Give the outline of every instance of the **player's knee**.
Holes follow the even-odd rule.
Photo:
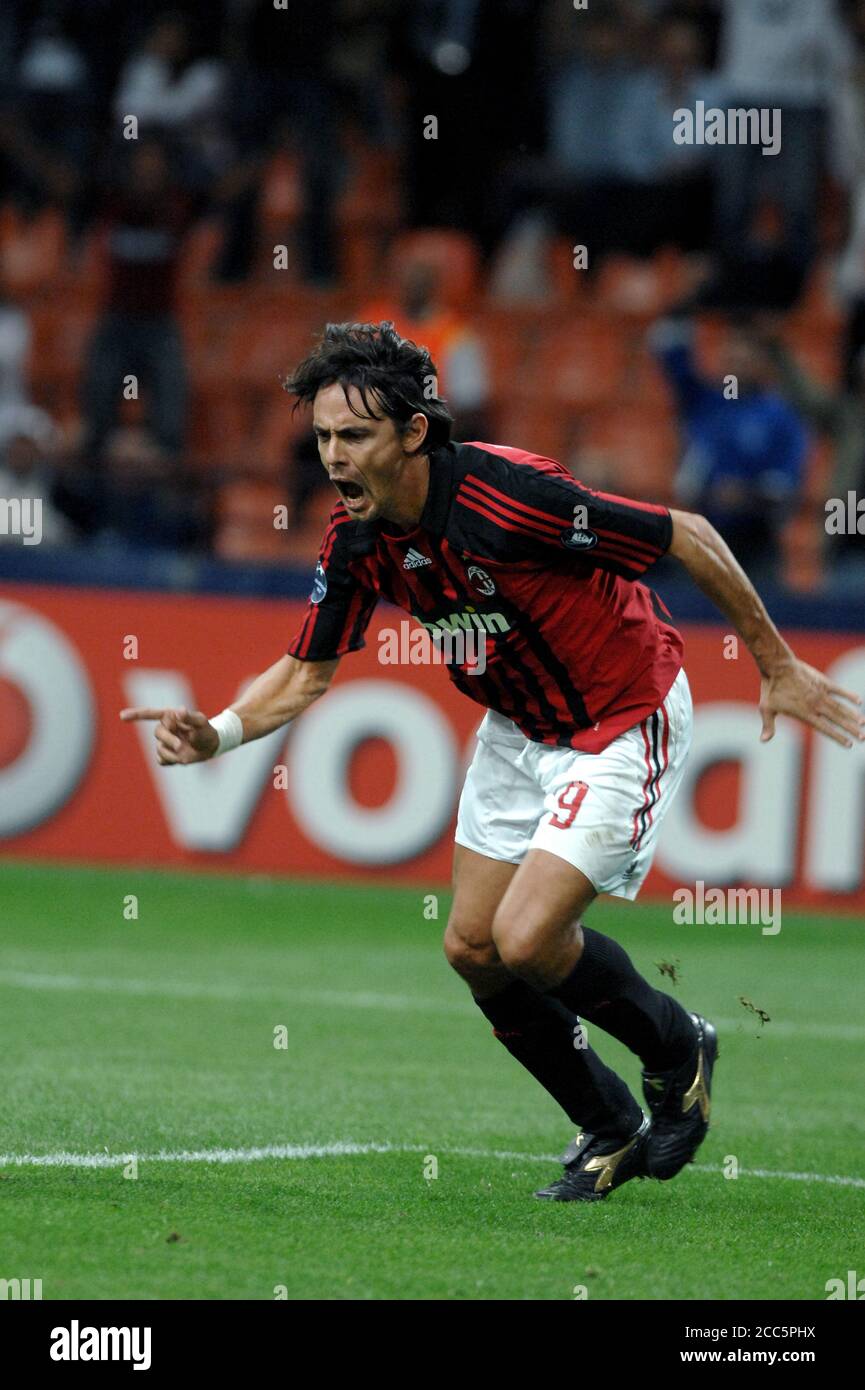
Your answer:
[[[461,931],[458,922],[450,921],[445,932],[443,947],[446,958],[453,969],[463,977],[471,977],[482,971],[492,969],[499,964],[498,956],[494,945],[489,939],[481,939],[467,930]]]
[[[529,971],[540,961],[542,936],[532,923],[510,917],[507,913],[499,912],[494,919],[492,933],[495,946],[499,957],[508,970],[517,975]]]

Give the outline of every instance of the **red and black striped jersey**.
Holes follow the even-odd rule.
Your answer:
[[[661,601],[637,579],[668,550],[672,533],[670,510],[586,488],[559,462],[510,447],[475,442],[448,445],[431,453],[429,491],[418,526],[402,534],[388,521],[355,521],[340,501],[334,506],[323,541],[307,612],[288,652],[301,660],[327,661],[364,646],[364,633],[379,598],[395,603],[436,634],[473,630],[484,632],[484,669],[453,659],[446,669],[461,692],[512,720],[528,739],[595,753],[659,708],[682,665],[683,645],[679,632],[661,616]]]

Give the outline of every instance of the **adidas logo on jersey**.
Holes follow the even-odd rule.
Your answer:
[[[409,570],[432,565],[432,560],[422,554],[414,548],[410,548],[405,557],[403,565],[404,570]]]

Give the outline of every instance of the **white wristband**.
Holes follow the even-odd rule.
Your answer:
[[[217,732],[219,741],[215,756],[231,750],[241,745],[243,741],[243,722],[234,710],[228,708],[208,721]]]

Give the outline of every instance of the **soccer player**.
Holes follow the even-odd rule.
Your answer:
[[[298,403],[311,404],[321,460],[338,494],[323,541],[306,615],[289,648],[234,705],[212,719],[188,709],[129,709],[122,719],[155,719],[158,761],[166,767],[203,761],[288,724],[326,691],[342,656],[363,646],[365,630],[380,596],[432,627],[484,630],[484,662],[449,662],[450,679],[485,710],[459,806],[454,863],[454,893],[444,950],[503,1045],[551,1094],[581,1131],[562,1156],[564,1175],[536,1195],[557,1200],[599,1200],[632,1177],[672,1178],[692,1159],[707,1130],[717,1039],[713,1025],[643,979],[619,944],[581,921],[598,892],[634,899],[650,867],[661,822],[683,774],[691,733],[692,709],[680,635],[641,576],[665,553],[674,556],[740,633],[761,673],[762,740],[772,738],[778,713],[795,717],[848,748],[865,737],[865,719],[849,707],[862,702],[795,657],[724,542],[702,517],[587,489],[553,460],[502,445],[450,442],[452,419],[444,401],[428,391],[437,371],[428,353],[385,324],[332,324],[286,384]],[[640,1058],[647,1115],[620,1077],[586,1043],[581,1018],[614,1036]]]

